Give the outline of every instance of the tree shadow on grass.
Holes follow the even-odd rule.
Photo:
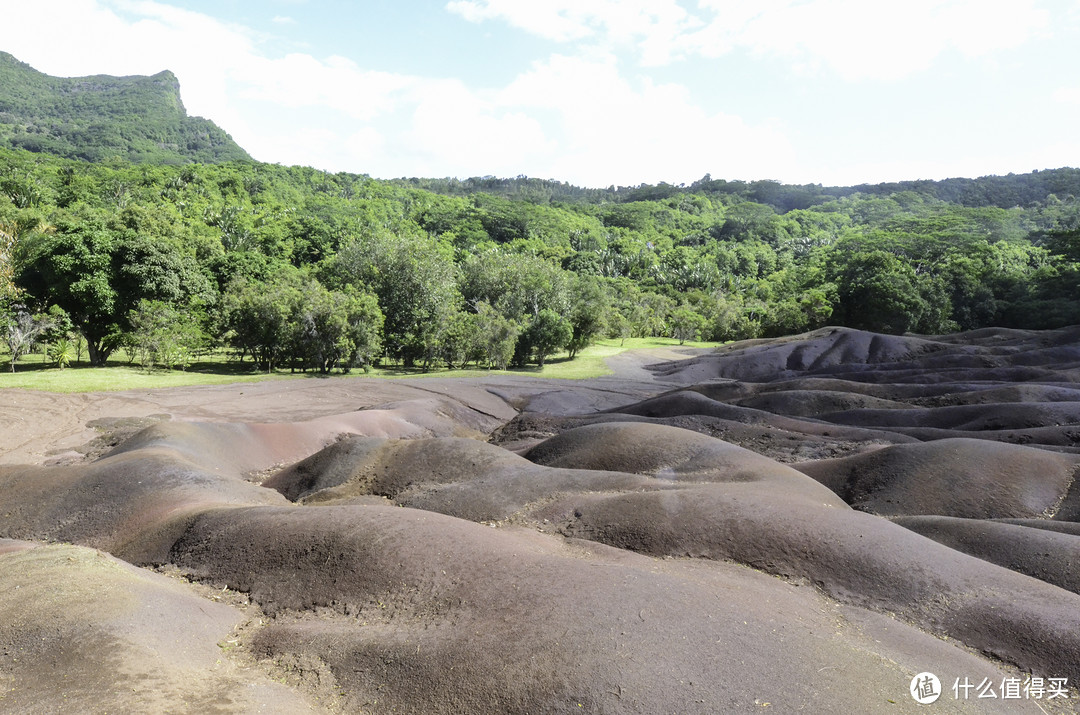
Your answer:
[[[369,377],[400,378],[434,376],[458,376],[501,372],[497,370],[471,366],[461,369],[406,367],[399,365],[384,365],[370,372],[355,368],[346,373],[336,369],[327,374],[314,370],[291,372],[288,367],[274,369],[270,374],[250,361],[241,362],[234,360],[197,360],[182,368],[156,365],[148,371],[137,362],[124,357],[114,357],[106,360],[106,368],[128,368],[151,374],[183,373],[235,377],[288,376],[325,379],[331,377]],[[82,371],[96,368],[85,360],[73,362],[61,370],[53,361],[19,361],[16,365],[16,373],[54,371]],[[510,366],[504,372],[523,375],[540,375],[544,369],[534,363],[523,367]],[[571,358],[563,357],[547,359],[544,365],[552,365],[570,362]],[[10,363],[4,360],[0,365],[0,373],[10,372]]]
[[[15,374],[30,372],[37,372],[45,370],[53,370],[57,369],[55,363],[51,362],[28,362],[18,361],[15,367]],[[12,373],[10,360],[4,360],[0,367],[0,372],[10,374]],[[73,365],[64,369],[74,369]]]
[[[191,363],[181,371],[185,372],[203,374],[237,376],[246,376],[264,375],[268,373],[251,362],[242,363],[237,361],[197,361]],[[276,374],[280,371],[276,370],[269,374]]]

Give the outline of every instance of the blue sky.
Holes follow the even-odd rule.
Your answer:
[[[533,176],[592,186],[693,182],[708,172],[715,178],[834,184],[1015,173],[1080,164],[1080,0],[754,0],[261,0],[37,0],[0,0],[5,30],[0,48],[53,75],[177,73],[188,112],[215,120],[258,160],[389,178],[404,176]]]

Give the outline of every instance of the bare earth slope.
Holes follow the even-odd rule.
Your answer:
[[[625,355],[613,361],[616,376],[580,382],[547,382],[525,378],[383,381],[349,378],[93,396],[0,393],[0,712],[311,712],[511,713],[911,712],[922,710],[908,692],[913,676],[927,670],[941,677],[941,712],[1074,712],[1075,689],[1005,700],[1000,690],[1033,677],[1080,683],[1080,453],[1080,331],[989,331],[945,337],[883,336],[836,328],[776,341],[757,341],[659,364]],[[957,681],[994,684],[995,700],[951,689]]]

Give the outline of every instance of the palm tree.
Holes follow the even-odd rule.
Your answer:
[[[14,284],[14,275],[13,256],[18,237],[18,227],[15,222],[5,221],[0,223],[0,303],[6,303],[10,299],[17,296],[18,290]]]
[[[58,368],[62,369],[68,366],[76,356],[76,349],[70,340],[65,337],[60,339],[53,343],[49,349],[49,358],[56,364]]]
[[[16,250],[20,240],[28,234],[32,232],[43,234],[49,234],[55,232],[55,227],[36,217],[23,217],[0,221],[0,305],[10,302],[20,296],[21,290],[14,284],[15,270],[14,264]]]

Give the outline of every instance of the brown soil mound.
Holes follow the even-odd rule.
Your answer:
[[[617,413],[659,418],[690,415],[713,417],[741,423],[763,425],[771,428],[818,436],[841,436],[846,439],[861,440],[882,440],[890,442],[914,441],[897,433],[854,426],[847,427],[822,421],[793,418],[763,410],[728,404],[709,398],[697,390],[679,390],[612,410]]]
[[[918,405],[934,407],[965,404],[1016,403],[1080,402],[1080,389],[1071,387],[1039,384],[1018,384],[1016,385],[993,386],[958,392],[952,392],[915,401]]]
[[[1017,524],[983,520],[938,516],[908,516],[893,518],[894,522],[954,549],[1033,577],[1076,593],[1080,593],[1080,533],[1064,533]]]
[[[703,415],[690,414],[667,417],[651,417],[614,413],[591,416],[557,418],[526,413],[514,419],[493,435],[492,442],[522,454],[545,439],[566,430],[585,425],[615,422],[640,422],[681,428],[714,437],[761,454],[781,463],[789,463],[829,457],[837,457],[885,444],[917,441],[913,437],[867,430],[823,427],[815,423],[807,427],[819,433],[814,434],[798,431],[800,424],[787,424],[788,430],[775,425],[783,423],[783,417],[751,423]]]
[[[548,498],[554,492],[578,492],[600,489],[617,491],[647,488],[662,488],[665,484],[630,474],[541,467],[513,453],[493,445],[465,439],[387,440],[350,437],[270,477],[263,485],[277,490],[291,500],[317,506],[358,503],[358,498],[371,496],[384,497],[399,505],[418,508],[479,522],[505,521],[517,515],[531,503]]]
[[[1080,344],[1076,328],[1044,332],[1016,331],[994,335],[973,333],[944,338],[882,335],[844,328],[825,328],[800,336],[768,341],[755,341],[727,346],[716,354],[651,366],[666,381],[691,384],[717,378],[757,382],[820,374],[864,382],[931,382],[971,380],[994,380],[1020,382],[1054,377],[1063,382],[1077,382],[1080,363]]]
[[[789,390],[782,392],[770,392],[752,396],[738,401],[739,405],[790,416],[812,417],[824,414],[859,409],[910,409],[910,404],[875,397],[847,392],[820,390]]]
[[[887,429],[917,427],[969,431],[1024,429],[1037,427],[1080,424],[1080,402],[1052,402],[1048,403],[996,403],[949,406],[933,408],[891,409],[858,409],[822,415],[821,419],[840,424]]]
[[[526,459],[544,465],[569,469],[584,469],[643,474],[678,482],[745,482],[780,481],[793,491],[806,490],[816,498],[828,499],[829,495],[819,490],[795,470],[745,449],[694,432],[658,425],[643,423],[607,423],[585,426],[566,431],[539,444],[524,455]]]
[[[855,508],[882,515],[941,515],[976,519],[1050,517],[1056,515],[1073,483],[1080,457],[1021,446],[958,438],[927,443],[896,445],[849,457],[798,464],[796,468],[826,485]]]
[[[717,377],[757,382],[762,378],[790,377],[800,373],[826,372],[841,367],[846,371],[871,365],[884,367],[946,350],[944,345],[925,338],[902,336],[888,336],[844,328],[826,328],[805,335],[781,340],[740,343],[723,348],[715,355],[656,365],[651,368],[666,379],[691,384]],[[962,351],[971,352],[969,346],[962,346]]]
[[[1080,614],[1068,615],[1061,609],[1074,608],[1076,595],[949,549],[935,550],[926,540],[900,528],[890,529],[878,517],[792,498],[775,489],[748,489],[746,485],[709,485],[672,493],[620,495],[577,504],[568,532],[647,554],[734,560],[775,574],[806,579],[836,600],[899,615],[925,628],[941,633],[1025,667],[1038,670],[1067,668],[1080,654],[1080,636],[1057,629],[1065,622],[1055,618],[1080,619]]]
[[[814,591],[770,579],[743,567],[720,563],[664,562],[594,545],[557,540],[525,530],[494,529],[406,508],[327,507],[316,509],[257,509],[207,515],[177,545],[173,558],[196,573],[247,590],[268,608],[284,610],[252,643],[256,653],[271,658],[313,653],[329,665],[343,691],[353,694],[349,707],[390,711],[457,712],[558,712],[581,709],[594,712],[699,712],[814,707],[823,702],[861,712],[889,708],[879,694],[891,690],[890,680],[908,681],[912,659],[960,658],[954,665],[993,673],[962,651],[946,653],[934,641],[897,622],[863,631],[858,609],[837,608]],[[785,662],[791,680],[771,678],[777,657]],[[891,632],[888,661],[872,640]],[[315,620],[297,614],[323,606],[334,613]],[[856,672],[869,686],[843,687]],[[837,664],[837,671],[821,671],[821,662]],[[801,683],[815,682],[812,696]]]
[[[940,674],[946,691],[936,707],[949,712],[1066,712],[1078,696],[1052,701],[956,700],[949,689],[954,677],[1000,682],[1026,673],[1080,682],[1080,598],[1076,568],[1080,521],[1079,456],[1072,456],[1079,331],[987,331],[948,337],[896,337],[829,328],[796,338],[743,344],[660,368],[664,382],[644,381],[638,363],[624,359],[616,376],[580,383],[505,378],[384,383],[352,379],[290,388],[212,387],[185,409],[178,394],[109,399],[112,418],[85,405],[65,419],[148,419],[155,423],[105,454],[74,449],[83,424],[48,439],[67,450],[64,466],[0,465],[0,657],[0,713],[75,710],[223,712],[606,712],[916,712],[907,688],[916,672]],[[14,454],[49,442],[3,437]],[[1028,446],[958,437],[972,432],[1000,439],[1031,438]],[[775,460],[809,452],[815,459],[792,468]],[[200,588],[138,566],[196,579]],[[71,406],[56,397],[57,415]]]
[[[247,619],[239,610],[200,597],[171,579],[132,566],[98,551],[77,546],[54,545],[0,553],[0,711],[7,713],[112,712],[234,712],[299,713],[315,711],[312,704],[293,691],[227,657],[233,630]]]

